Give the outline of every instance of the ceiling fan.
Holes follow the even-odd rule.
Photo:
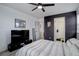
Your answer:
[[[29,4],[37,6],[33,9],[31,10],[33,11],[37,9],[41,9],[44,13],[45,11],[44,7],[53,6],[55,6],[55,4],[49,4],[51,3],[48,4],[44,3],[46,4],[40,3],[29,3]]]

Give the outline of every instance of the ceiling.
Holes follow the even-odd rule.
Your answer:
[[[0,5],[3,5],[13,8],[17,10],[25,13],[33,16],[39,18],[41,18],[45,16],[53,15],[63,13],[74,11],[76,11],[78,9],[79,5],[78,3],[55,3],[55,6],[45,7],[44,10],[45,8],[45,12],[44,12],[39,9],[37,9],[34,11],[31,10],[37,6],[35,6],[30,4],[24,3],[4,3]]]

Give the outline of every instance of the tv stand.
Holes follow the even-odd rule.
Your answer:
[[[23,46],[28,44],[32,42],[32,40],[29,40],[29,30],[11,30],[11,42],[8,46],[8,49],[10,52],[20,48],[23,47]]]
[[[32,40],[28,40],[23,43],[18,44],[10,43],[8,46],[8,51],[12,52],[13,51],[18,49],[32,42]]]

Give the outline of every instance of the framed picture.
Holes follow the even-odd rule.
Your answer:
[[[15,28],[25,28],[26,26],[26,21],[24,20],[19,19],[15,19]]]
[[[50,27],[51,26],[51,22],[47,22],[47,27]]]

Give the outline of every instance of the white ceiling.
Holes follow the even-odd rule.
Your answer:
[[[37,9],[34,11],[31,10],[37,6],[35,6],[30,4],[24,3],[5,3],[0,5],[4,5],[18,10],[27,14],[29,14],[35,17],[40,18],[44,17],[45,16],[53,15],[63,13],[74,11],[76,11],[79,6],[79,4],[77,3],[56,3],[55,6],[45,7],[45,12],[43,12],[39,9]]]

